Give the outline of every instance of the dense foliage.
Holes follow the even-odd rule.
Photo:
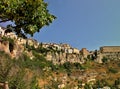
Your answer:
[[[56,18],[54,15],[50,14],[47,8],[48,4],[43,1],[45,0],[0,0],[0,20],[1,20],[0,22],[5,22],[10,21],[14,23],[14,26],[10,24],[8,26],[9,29],[7,30],[11,30],[15,32],[17,32],[15,33],[19,36],[25,36],[26,34],[30,34],[32,36],[35,32],[39,32],[39,31],[43,26],[48,25]]]

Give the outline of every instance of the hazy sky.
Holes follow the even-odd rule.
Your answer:
[[[94,50],[99,48],[101,46],[120,46],[120,0],[44,0],[49,4],[48,8],[50,12],[50,13],[54,14],[57,18],[50,26],[45,27],[41,29],[40,33],[35,34],[34,37],[36,39],[40,42],[46,42],[63,43],[67,43],[71,45],[73,47],[75,47],[79,49],[84,48],[86,48],[90,50]]]

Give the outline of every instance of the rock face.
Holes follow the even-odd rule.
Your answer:
[[[82,56],[78,54],[65,53],[59,52],[61,53],[53,52],[48,52],[46,56],[46,59],[53,62],[55,64],[62,64],[66,62],[69,62],[73,63],[77,62],[82,64],[83,62],[84,64],[84,60],[82,60]]]
[[[24,50],[24,46],[22,45],[17,44],[17,42],[13,42],[15,43],[11,45],[9,41],[5,41],[1,39],[0,40],[0,51],[3,51],[8,54],[13,58],[15,57],[18,58],[23,51]]]
[[[70,62],[73,63],[77,62],[82,64],[83,62],[84,64],[84,59],[83,61],[82,55],[81,55],[78,53],[72,52],[74,53],[69,52],[55,51],[53,51],[54,49],[51,51],[47,52],[45,56],[48,61],[51,61],[55,64],[62,64],[66,62]],[[19,40],[15,39],[17,40],[14,39],[14,44],[13,42],[11,46],[11,43],[8,41],[3,41],[1,38],[0,43],[0,51],[3,51],[11,55],[12,58],[17,58],[21,55],[24,50],[24,46],[23,43],[20,43]],[[30,57],[32,57],[31,55]]]
[[[9,45],[9,41],[4,41],[0,40],[0,51],[3,51],[9,54],[10,54]]]
[[[34,46],[35,49],[36,47],[36,49],[40,47],[38,46],[40,46],[45,49],[47,50],[50,50],[49,52],[47,51],[46,55],[45,56],[47,60],[51,61],[55,64],[62,64],[66,62],[76,63],[74,62],[82,63],[84,62],[79,49],[71,47],[69,44],[64,44],[60,43],[62,44],[50,43],[44,43],[42,44],[41,42],[41,44],[35,40],[33,39],[24,39],[16,36],[15,33],[12,32],[8,33],[4,32],[8,29],[1,27],[0,28],[0,36],[1,40],[3,36],[4,37],[9,38],[14,40],[14,43],[11,44],[11,41],[9,44],[9,41],[4,41],[0,40],[0,51],[4,51],[9,54],[10,54],[12,58],[18,58],[24,50],[25,45]],[[82,52],[83,56],[86,57],[87,57],[87,56],[89,53],[85,48]],[[31,56],[32,54],[31,55],[30,53],[31,60],[33,56]],[[29,55],[29,52],[28,53]]]
[[[17,58],[21,55],[24,49],[24,46],[22,45],[14,44],[13,49],[11,52],[11,55],[14,59],[14,57]]]

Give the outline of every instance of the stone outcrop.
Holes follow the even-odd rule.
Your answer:
[[[55,64],[62,64],[66,62],[70,62],[73,63],[77,62],[82,64],[83,62],[84,64],[84,60],[82,60],[81,55],[77,54],[72,54],[60,52],[61,53],[53,52],[48,52],[46,56],[46,59],[53,62]]]
[[[4,89],[9,89],[8,82],[7,81],[3,83],[0,83],[0,87],[2,87]]]
[[[6,41],[0,40],[0,51],[3,51],[9,54],[10,54],[9,45],[9,41]]]
[[[11,51],[11,55],[14,59],[14,57],[17,58],[21,55],[24,50],[24,46],[22,45],[14,44],[13,50]]]
[[[22,45],[17,44],[17,42],[14,42],[14,44],[12,44],[8,41],[3,40],[0,36],[0,51],[3,51],[8,54],[13,58],[16,57],[14,58],[18,58],[20,56],[24,49],[24,46]]]

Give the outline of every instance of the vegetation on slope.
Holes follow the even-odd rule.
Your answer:
[[[90,89],[90,87],[93,87],[95,89],[99,87],[109,86],[113,89],[117,89],[120,84],[119,80],[120,76],[119,74],[120,72],[119,67],[120,69],[120,60],[116,60],[106,61],[101,64],[95,62],[94,60],[90,59],[86,59],[86,62],[83,64],[66,62],[63,64],[58,65],[54,65],[51,61],[47,61],[45,58],[46,51],[47,52],[52,52],[56,51],[52,49],[38,48],[34,48],[34,46],[28,46],[24,46],[26,47],[23,53],[17,59],[15,58],[11,58],[10,55],[7,54],[1,51],[0,52],[0,82],[4,82],[8,80],[10,89],[38,89],[42,88],[53,89],[58,89],[61,84],[65,84],[64,88],[66,89],[70,89],[76,86],[80,88],[80,87],[84,87],[84,89]],[[96,74],[96,82],[95,80],[93,85],[89,82],[85,81],[85,79],[79,79],[79,77],[86,75],[90,76],[89,74],[93,73],[94,71]],[[10,42],[12,46],[15,44],[13,40],[4,38],[2,39]],[[29,55],[28,55],[31,51],[32,53],[32,60]],[[85,83],[85,86],[82,86],[83,83]],[[102,59],[105,60],[110,60],[108,59]]]

